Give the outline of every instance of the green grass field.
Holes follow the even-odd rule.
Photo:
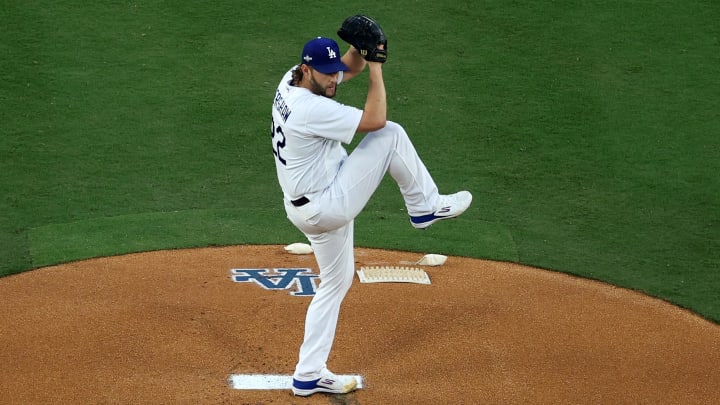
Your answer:
[[[148,250],[216,245],[290,243],[303,237],[285,218],[268,137],[270,104],[279,78],[298,59],[303,43],[317,35],[336,37],[335,31],[346,16],[360,12],[371,14],[383,25],[389,38],[389,61],[384,68],[390,119],[404,125],[444,193],[468,188],[476,196],[472,208],[460,218],[420,233],[410,226],[398,191],[386,180],[356,222],[357,245],[513,261],[579,275],[646,292],[692,310],[715,322],[720,322],[720,25],[720,3],[713,1],[432,1],[370,2],[361,7],[335,2],[162,2],[9,1],[0,9],[0,123],[0,276],[84,258]],[[340,88],[338,101],[362,107],[367,83],[366,74]]]

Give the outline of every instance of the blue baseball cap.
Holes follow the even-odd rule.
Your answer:
[[[341,71],[348,71],[349,69],[341,60],[341,56],[338,44],[333,39],[321,37],[318,37],[307,42],[303,48],[302,63],[308,65],[322,73],[327,74],[332,74]]]

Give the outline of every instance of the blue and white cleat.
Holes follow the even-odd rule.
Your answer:
[[[462,191],[449,195],[440,195],[438,202],[438,208],[432,213],[427,215],[415,216],[410,216],[411,224],[418,229],[424,229],[436,222],[442,220],[456,217],[463,213],[470,205],[472,201],[472,194],[467,191]]]
[[[318,393],[346,394],[356,389],[358,383],[355,377],[345,381],[325,368],[320,378],[309,381],[300,381],[293,378],[292,391],[296,396],[307,396]]]

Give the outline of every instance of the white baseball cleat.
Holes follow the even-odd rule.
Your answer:
[[[410,217],[411,222],[414,227],[420,229],[424,229],[436,222],[442,220],[456,217],[463,213],[470,205],[472,201],[472,194],[467,191],[461,191],[454,194],[448,195],[440,195],[437,206],[439,207],[432,213],[427,215],[415,216]]]
[[[354,377],[347,381],[344,381],[339,377],[331,372],[327,369],[324,369],[320,378],[309,381],[300,381],[293,378],[292,391],[296,396],[307,396],[318,393],[346,394],[356,389],[357,385],[357,381]]]

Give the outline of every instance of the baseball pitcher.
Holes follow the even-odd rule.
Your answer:
[[[297,64],[286,73],[277,87],[272,108],[271,138],[278,180],[283,193],[284,205],[289,220],[305,234],[312,246],[320,272],[320,285],[307,310],[304,337],[294,375],[292,391],[295,395],[306,396],[319,392],[346,393],[356,389],[356,380],[344,381],[328,370],[326,363],[333,343],[341,304],[354,279],[354,219],[363,209],[387,172],[397,183],[413,227],[423,229],[440,220],[456,217],[468,208],[472,200],[471,193],[463,191],[450,195],[440,195],[437,187],[402,126],[386,119],[386,96],[382,68],[387,58],[387,41],[383,31],[376,21],[364,15],[356,15],[344,20],[337,35],[350,44],[349,50],[341,55],[338,45],[333,39],[318,37],[305,44]],[[368,93],[363,109],[341,104],[333,99],[340,84],[357,76],[368,68]],[[342,144],[350,144],[356,134],[367,134],[349,156]]]

